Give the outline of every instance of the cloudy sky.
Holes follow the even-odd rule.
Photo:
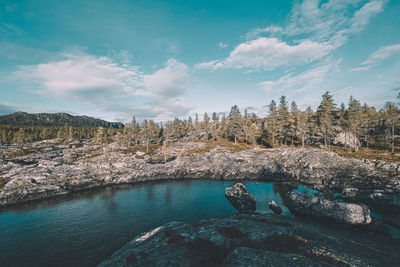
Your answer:
[[[393,101],[400,90],[400,0],[326,0],[282,1],[266,0],[240,1],[236,0],[162,1],[118,1],[114,0],[82,1],[68,0],[28,1],[0,0],[0,115],[20,110],[30,112],[64,112],[89,115],[109,120],[128,121],[134,115],[140,119],[148,118],[160,121],[207,112],[225,112],[234,104],[262,115],[272,99],[278,100],[281,95],[286,95],[289,101],[295,100],[302,109],[308,105],[316,108],[324,91],[331,91],[337,103],[346,102],[350,95],[379,108],[387,101]]]

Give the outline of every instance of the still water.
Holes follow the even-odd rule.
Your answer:
[[[26,204],[0,213],[0,266],[95,266],[137,235],[171,221],[182,221],[192,223],[202,219],[223,217],[237,212],[225,198],[224,194],[225,188],[236,183],[231,181],[201,181],[169,181],[153,183],[145,183],[123,188],[104,188],[99,190],[81,193],[63,197]],[[270,212],[267,206],[268,201],[275,200],[282,208],[287,216],[290,212],[282,205],[281,194],[289,189],[282,184],[243,182],[248,189],[255,197],[257,201],[257,211],[265,213]]]

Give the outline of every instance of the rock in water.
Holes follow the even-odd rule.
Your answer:
[[[234,186],[226,188],[225,191],[225,196],[230,202],[233,206],[235,208],[241,212],[248,213],[246,212],[251,212],[255,211],[256,207],[256,201],[254,196],[249,193],[245,186],[241,183],[236,183]]]
[[[274,212],[277,214],[281,214],[283,212],[280,206],[274,201],[270,201],[269,204],[269,208]]]
[[[371,223],[370,211],[367,206],[362,204],[342,203],[338,203],[333,201],[327,200],[322,197],[317,196],[313,196],[301,193],[295,192],[289,192],[288,197],[286,205],[293,213],[307,216],[307,215],[321,218],[325,218],[332,219],[338,222],[355,225],[363,225]]]

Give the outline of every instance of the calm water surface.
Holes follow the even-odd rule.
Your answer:
[[[225,188],[236,183],[229,181],[167,181],[155,183],[146,183],[121,189],[111,188],[76,194],[71,196],[31,203],[0,213],[0,266],[94,266],[109,256],[137,235],[171,221],[182,221],[191,223],[203,219],[221,217],[237,213],[224,196]],[[291,214],[283,205],[279,192],[285,192],[288,187],[278,184],[267,183],[243,182],[249,191],[257,198],[257,211],[268,213],[267,201],[274,200],[283,208],[285,214]]]

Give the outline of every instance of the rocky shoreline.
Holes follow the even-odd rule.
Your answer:
[[[341,157],[334,153],[318,149],[278,148],[270,149],[252,148],[234,152],[223,146],[216,145],[210,146],[209,142],[180,142],[169,144],[167,150],[163,151],[160,147],[147,152],[145,147],[130,149],[120,148],[116,142],[106,145],[95,144],[91,139],[76,146],[51,140],[35,143],[21,151],[26,153],[26,149],[32,152],[24,155],[18,155],[18,148],[12,147],[3,150],[3,159],[0,159],[0,178],[3,182],[0,191],[0,206],[8,205],[55,196],[68,194],[72,192],[110,185],[126,184],[165,179],[180,179],[259,180],[275,182],[289,182],[307,184],[318,190],[326,190],[337,193],[345,200],[356,201],[377,207],[381,212],[400,213],[400,163],[362,160]]]

